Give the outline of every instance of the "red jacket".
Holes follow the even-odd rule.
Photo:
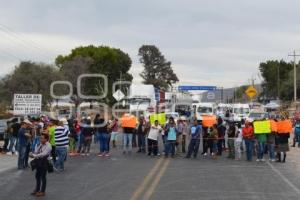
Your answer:
[[[252,126],[247,126],[249,127],[244,127],[242,130],[242,132],[243,138],[248,139],[252,139],[254,136],[254,131]]]

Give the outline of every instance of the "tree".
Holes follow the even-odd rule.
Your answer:
[[[179,81],[177,76],[174,72],[171,66],[171,62],[167,61],[166,60],[157,47],[153,45],[142,45],[144,46],[140,47],[138,55],[140,56],[140,62],[143,64],[144,68],[143,72],[139,75],[144,79],[143,83],[146,84],[150,84],[154,85],[155,88],[164,89],[166,90],[174,84]]]
[[[91,63],[85,63],[88,67],[88,73],[95,74],[102,74],[108,77],[108,93],[107,97],[99,101],[109,104],[107,105],[112,105],[115,101],[112,96],[112,86],[114,82],[118,81],[122,73],[122,81],[132,81],[132,75],[128,73],[130,69],[132,62],[129,55],[118,49],[105,46],[97,46],[89,45],[91,46],[79,47],[72,50],[71,54],[64,56],[61,55],[56,58],[56,63],[58,66],[62,66],[66,65],[66,62],[76,62],[75,58],[80,56],[81,61],[83,58],[92,59]],[[89,78],[87,79],[83,79],[83,88],[81,88],[85,95],[102,95],[104,88],[104,82],[96,78]]]
[[[59,74],[58,69],[51,65],[40,63],[36,63],[29,61],[25,62],[21,62],[18,66],[15,67],[14,71],[3,79],[3,84],[6,89],[3,96],[6,96],[11,102],[15,93],[32,94],[42,94],[42,102],[43,106],[45,106],[52,102],[52,98],[50,92],[50,86],[53,81],[61,80],[61,75]]]
[[[285,100],[289,100],[292,99],[292,91],[291,73],[293,70],[293,65],[292,63],[288,63],[282,60],[279,61],[275,60],[271,60],[261,63],[260,64],[259,69],[264,80],[263,79],[262,86],[263,90],[261,96],[263,96],[268,99],[274,99],[278,97],[281,99]],[[279,85],[278,82],[278,78],[279,80]],[[279,92],[279,96],[278,96],[278,92]]]

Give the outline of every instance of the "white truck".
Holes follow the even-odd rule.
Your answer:
[[[141,116],[141,114],[147,117],[151,114],[149,113],[154,113],[156,108],[155,91],[154,86],[152,85],[133,84],[130,86],[129,95],[129,105],[130,113]]]
[[[250,113],[250,108],[249,104],[233,104],[232,106],[233,114],[233,118],[234,122],[241,122],[243,118],[245,120],[248,116]]]
[[[195,117],[196,115],[197,120],[202,121],[202,116],[205,115],[214,115],[215,113],[216,107],[214,103],[193,103],[192,106],[192,113],[193,113]]]

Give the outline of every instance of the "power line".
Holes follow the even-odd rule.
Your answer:
[[[0,30],[2,34],[3,35],[8,39],[14,43],[18,45],[20,45],[28,51],[30,49],[31,52],[35,54],[37,53],[42,56],[48,60],[50,56],[51,58],[52,56],[53,55],[46,54],[43,52],[44,50],[38,47],[34,46],[18,36],[17,33],[15,33],[6,29],[1,27],[2,26],[0,23]]]

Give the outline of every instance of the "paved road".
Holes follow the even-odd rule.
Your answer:
[[[70,158],[67,163],[65,172],[61,173],[56,173],[48,175],[48,183],[47,196],[43,199],[60,200],[80,200],[85,199],[92,200],[109,199],[118,200],[151,199],[155,200],[168,199],[176,200],[189,199],[199,199],[203,200],[220,199],[224,200],[247,199],[268,199],[277,200],[281,199],[288,200],[300,199],[300,177],[299,173],[300,167],[299,160],[296,156],[300,153],[298,149],[290,153],[289,163],[285,164],[275,163],[261,163],[241,161],[233,161],[222,158],[215,160],[201,158],[188,160],[181,158],[170,159],[158,158],[150,158],[144,155],[137,154],[122,156],[121,151],[113,152],[112,158],[100,158],[95,156]],[[34,187],[34,174],[29,170],[21,172],[13,169],[0,173],[0,199],[11,200],[19,200],[36,199],[28,195]]]

